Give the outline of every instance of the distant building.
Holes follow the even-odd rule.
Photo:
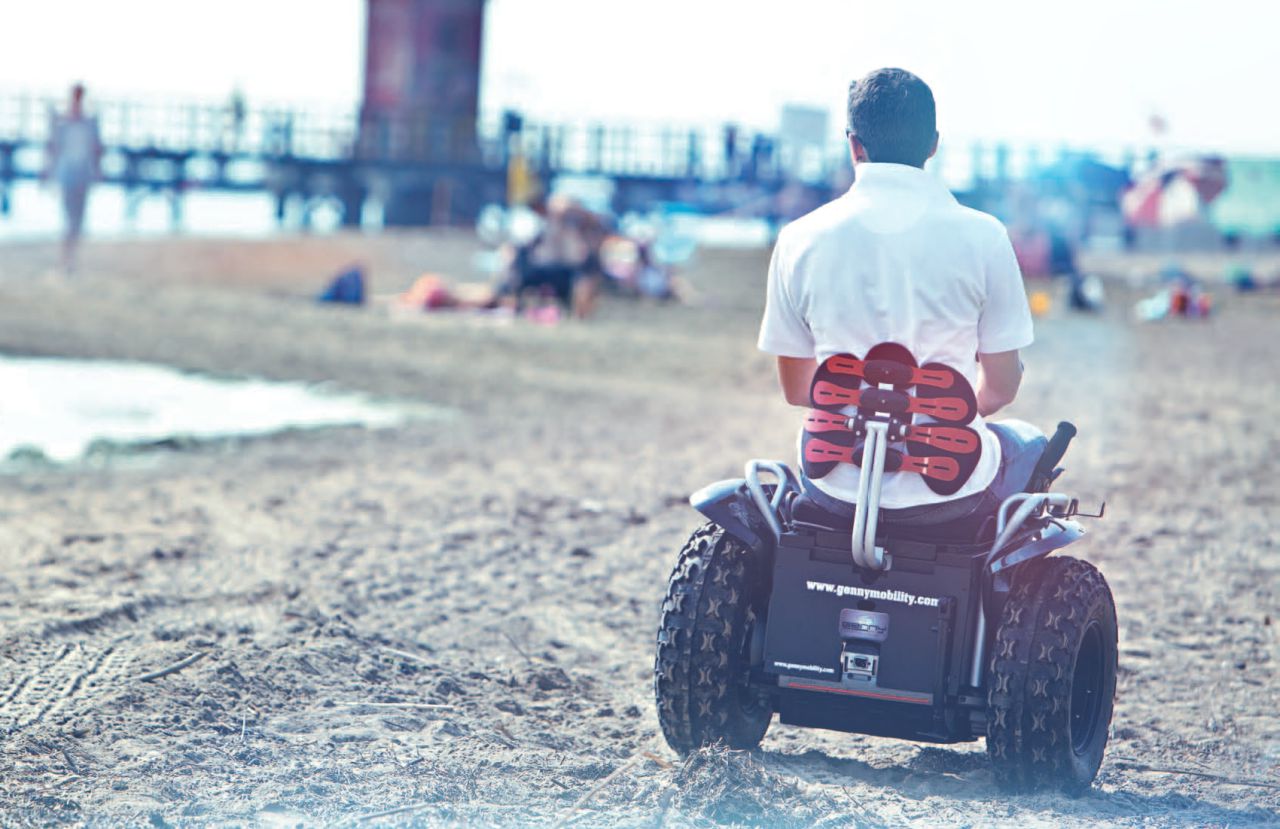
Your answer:
[[[474,156],[480,77],[484,0],[367,0],[367,26],[364,87],[361,115],[360,154],[366,157],[443,161],[467,161]]]

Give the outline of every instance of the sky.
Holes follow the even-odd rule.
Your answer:
[[[838,136],[847,82],[880,65],[904,66],[922,76],[935,89],[942,138],[1027,140],[1082,146],[1150,145],[1150,117],[1157,113],[1170,125],[1162,143],[1186,148],[1280,155],[1280,115],[1270,85],[1280,78],[1280,52],[1274,46],[1280,7],[1255,0],[1075,0],[1069,3],[1028,0],[921,0],[899,3],[852,0],[488,0],[481,104],[487,112],[516,107],[537,119],[706,125],[732,121],[753,127],[774,128],[783,104],[797,103],[827,108]],[[0,32],[0,91],[56,91],[81,78],[101,96],[226,99],[238,85],[250,100],[352,106],[359,99],[363,56],[364,0],[111,0],[7,0],[6,26]]]

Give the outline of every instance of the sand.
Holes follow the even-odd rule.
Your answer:
[[[25,468],[0,478],[0,825],[360,825],[791,826],[1234,826],[1280,824],[1280,491],[1273,478],[1280,442],[1279,297],[1220,294],[1214,319],[1138,325],[1127,316],[1132,295],[1115,287],[1108,312],[1091,318],[1058,311],[1040,322],[1023,393],[1008,413],[1048,428],[1065,418],[1081,427],[1061,488],[1108,503],[1108,514],[1072,552],[1098,564],[1119,605],[1121,665],[1113,735],[1094,791],[1075,801],[1052,793],[1012,798],[996,791],[981,743],[938,747],[774,725],[758,752],[676,758],[659,737],[651,694],[652,646],[667,574],[686,535],[701,522],[684,500],[699,485],[736,474],[747,457],[790,457],[796,418],[775,393],[770,362],[752,350],[768,252],[704,252],[687,274],[701,294],[694,308],[608,303],[595,321],[549,327],[447,315],[396,317],[375,309],[320,308],[307,300],[329,274],[355,258],[369,262],[378,293],[401,289],[424,269],[468,277],[474,242],[459,233],[224,243],[190,240],[90,244],[78,277],[47,278],[53,247],[36,243],[0,249],[0,352],[152,360],[202,372],[315,381],[446,408],[447,415],[380,432],[348,428],[155,449],[66,468]],[[158,679],[146,676],[199,655],[198,661]]]

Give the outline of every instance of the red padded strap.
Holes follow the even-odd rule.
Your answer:
[[[904,439],[957,454],[968,454],[980,450],[980,440],[976,432],[970,428],[948,426],[936,424],[920,424],[909,426]],[[809,409],[806,415],[804,428],[807,432],[815,434],[834,432],[850,432],[849,417],[816,409]]]
[[[812,437],[805,441],[803,449],[803,460],[809,463],[822,464],[838,462],[855,464],[860,462],[861,446],[845,446],[820,438]],[[855,459],[855,447],[858,451]]]
[[[925,457],[909,456],[904,456],[899,467],[901,471],[916,472],[929,479],[946,482],[954,482],[960,473],[960,464],[956,459],[946,456],[929,456]]]
[[[976,396],[971,385],[963,376],[948,366],[938,363],[929,363],[924,366],[923,370],[935,370],[952,372],[956,380],[953,386],[944,391],[925,385],[916,386],[916,395],[923,400],[932,400],[939,409],[932,411],[921,409],[925,413],[942,420],[962,425],[970,423],[978,414]]]
[[[938,419],[951,422],[966,423],[972,420],[973,414],[966,399],[956,397],[920,398],[913,397],[907,411],[914,413],[922,413]]]
[[[858,406],[861,396],[858,390],[847,388],[825,380],[819,380],[813,386],[811,394],[812,402],[815,406],[825,407],[832,406],[836,407],[849,405]]]
[[[912,413],[922,413],[938,419],[953,422],[967,422],[972,416],[967,401],[957,397],[919,398],[908,396],[909,400],[906,411]],[[812,387],[812,403],[819,407],[859,406],[863,396],[861,391],[843,387],[831,381],[819,380]]]
[[[814,409],[809,409],[806,415],[804,429],[810,433],[818,433],[836,431],[849,432],[848,418],[842,415],[834,414],[825,411]]]
[[[930,479],[946,482],[956,481],[962,467],[956,459],[946,456],[931,456],[921,457],[905,455],[895,449],[886,449],[885,470],[914,472]],[[854,446],[845,446],[817,437],[809,437],[803,444],[803,460],[808,464],[849,463],[860,466],[863,448],[861,444]]]
[[[832,373],[855,376],[867,380],[870,384],[889,383],[896,385],[925,385],[944,389],[949,388],[955,383],[955,374],[952,370],[924,369],[889,360],[860,360],[849,354],[831,356],[825,363]]]
[[[980,441],[976,432],[968,427],[955,427],[927,424],[923,425],[913,425],[909,427],[906,438],[908,440],[959,454],[968,454],[980,450]]]

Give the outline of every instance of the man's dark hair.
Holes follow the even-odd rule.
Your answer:
[[[921,167],[929,156],[937,136],[935,100],[929,86],[914,74],[898,68],[884,68],[873,71],[861,79],[850,83],[848,99],[848,128],[865,149],[871,162],[895,163]]]

